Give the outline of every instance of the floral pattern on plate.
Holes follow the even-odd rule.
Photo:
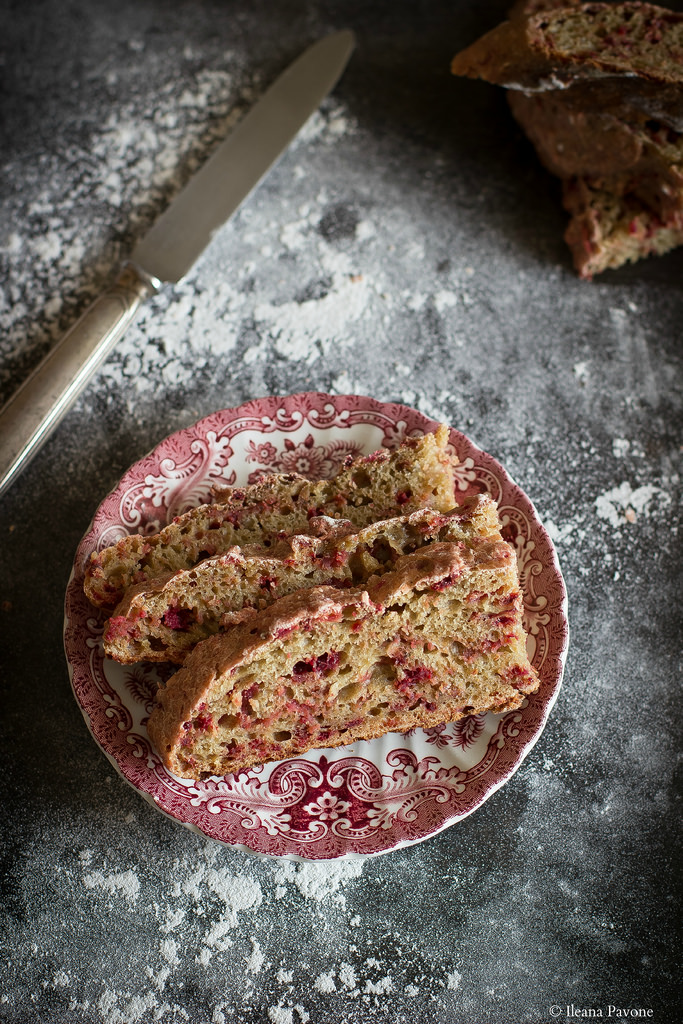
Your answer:
[[[424,434],[438,425],[414,409],[365,397],[304,393],[286,397],[268,397],[215,413],[167,438],[126,473],[115,490],[103,500],[77,552],[65,602],[65,647],[74,693],[94,738],[125,780],[166,815],[211,839],[262,855],[319,860],[375,855],[428,838],[471,813],[514,773],[542,731],[561,684],[568,637],[565,589],[553,547],[529,500],[494,459],[475,447],[464,435],[452,429],[450,441],[460,460],[456,473],[456,498],[487,490],[498,503],[504,535],[516,548],[523,594],[529,653],[542,685],[519,709],[500,715],[483,715],[404,735],[394,734],[332,750],[317,751],[229,776],[198,782],[175,777],[166,770],[149,741],[145,728],[158,683],[173,673],[170,665],[120,665],[104,658],[101,638],[105,616],[90,605],[83,593],[83,576],[90,554],[130,532],[152,533],[175,515],[208,499],[213,488],[245,483],[264,472],[297,472],[317,478],[334,475],[346,457],[397,446],[404,436]]]

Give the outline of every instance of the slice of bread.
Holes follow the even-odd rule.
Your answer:
[[[357,740],[434,725],[485,711],[499,712],[518,707],[540,682],[527,657],[515,553],[510,544],[494,539],[471,548],[441,542],[398,559],[394,569],[358,588],[315,587],[282,597],[242,625],[197,644],[180,670],[160,690],[148,724],[149,735],[167,768],[180,777],[193,778],[239,772],[247,767],[299,754],[316,747],[336,747]]]
[[[565,235],[578,275],[589,280],[596,274],[652,254],[662,254],[682,243],[683,211],[683,14],[645,3],[568,3],[562,7],[556,0],[520,0],[513,7],[509,20],[453,58],[453,72],[505,85],[512,113],[531,141],[545,167],[563,180],[564,205],[572,216]]]
[[[524,16],[515,16],[493,29],[453,58],[451,68],[454,74],[483,79],[508,88],[526,91],[566,88],[583,79],[591,80],[617,77],[636,78],[659,85],[680,85],[683,81],[683,15],[648,3],[628,2],[624,3],[586,3],[542,10]]]
[[[357,586],[393,568],[398,558],[432,543],[447,541],[471,548],[489,539],[501,540],[496,505],[489,496],[481,495],[466,499],[462,506],[446,514],[425,509],[368,525],[357,532],[349,521],[319,520],[324,536],[295,535],[281,544],[276,554],[250,553],[234,546],[225,554],[130,589],[104,627],[104,648],[106,655],[120,662],[163,661],[182,664],[194,646],[209,636],[235,626],[284,595],[318,585]]]
[[[351,461],[333,479],[313,482],[294,474],[268,477],[258,483],[219,492],[219,501],[192,509],[153,535],[131,535],[92,555],[85,574],[84,591],[94,605],[114,609],[129,587],[169,572],[190,568],[202,559],[225,553],[234,545],[270,547],[282,536],[310,532],[310,518],[322,516],[347,519],[358,527],[394,514],[428,506],[446,512],[455,506],[453,469],[458,459],[449,448],[449,429],[442,424],[435,433],[406,439],[394,452],[383,449]]]
[[[508,100],[513,114],[534,146],[541,161],[550,172],[564,179],[579,177],[586,179],[594,189],[611,192],[618,196],[632,195],[653,212],[663,222],[683,213],[683,136],[660,124],[634,116],[630,122],[605,110],[590,108],[583,111],[567,103],[565,93],[555,92],[531,94],[509,91]]]
[[[563,202],[571,217],[564,237],[571,250],[575,267],[582,278],[589,280],[596,274],[652,255],[662,255],[683,243],[683,215],[673,216],[667,221],[660,220],[654,212],[634,195],[618,195],[612,192],[595,188],[585,179],[575,178],[564,182]]]

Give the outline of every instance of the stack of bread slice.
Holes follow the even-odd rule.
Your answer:
[[[653,254],[661,254],[683,243],[683,15],[648,3],[581,3],[570,0],[523,0],[513,7],[507,20],[453,58],[452,69],[455,74],[481,78],[507,88],[511,110],[533,144],[543,164],[563,181],[563,203],[571,217],[565,236],[579,274],[587,279],[602,271]]]
[[[84,586],[91,601],[111,614],[104,626],[105,654],[119,662],[163,661],[182,666],[160,687],[148,725],[149,735],[168,770],[189,778],[222,775],[310,750],[439,724],[471,714],[516,708],[540,683],[527,657],[515,550],[502,539],[496,504],[485,494],[454,503],[454,464],[447,426],[434,433],[406,439],[395,451],[380,450],[349,462],[332,480],[314,482],[289,474],[221,492],[213,503],[193,508],[153,536],[131,536],[92,556]]]

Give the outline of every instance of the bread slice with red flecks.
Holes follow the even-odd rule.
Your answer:
[[[634,195],[618,195],[608,190],[596,188],[586,179],[574,178],[565,182],[563,188],[563,203],[571,218],[564,237],[572,253],[574,265],[581,277],[587,280],[607,269],[615,268],[651,255],[661,255],[683,244],[683,213],[663,221],[653,211]]]
[[[310,749],[336,747],[358,740],[440,724],[485,711],[500,712],[516,708],[540,683],[527,657],[515,552],[504,540],[489,540],[471,550],[457,544],[438,543],[398,559],[394,570],[369,580],[364,587],[347,590],[323,586],[297,591],[280,599],[231,632],[211,637],[196,646],[181,669],[161,688],[148,723],[149,736],[167,768],[178,776],[195,779],[238,772],[247,767],[301,754]]]
[[[254,553],[235,547],[222,555],[130,589],[104,627],[104,648],[106,655],[120,662],[167,661],[182,665],[194,645],[214,634],[229,629],[290,592],[324,584],[353,587],[392,569],[399,557],[434,543],[447,541],[471,548],[489,539],[501,539],[496,504],[487,494],[467,498],[460,507],[446,513],[423,509],[368,525],[358,530],[348,521],[322,519],[317,522],[322,536],[296,535],[282,542],[275,553]]]
[[[559,0],[517,0],[507,20],[453,58],[452,72],[505,86],[512,113],[531,141],[545,167],[563,180],[563,202],[571,217],[565,234],[578,274],[589,281],[595,274],[648,256],[663,254],[683,243],[683,14],[647,3],[563,3]]]
[[[451,68],[454,74],[483,79],[492,83],[527,92],[540,90],[568,88],[583,80],[630,78],[663,86],[683,83],[683,14],[647,3],[626,2],[622,3],[584,3],[538,10],[523,16],[515,16],[500,24],[453,58]]]
[[[92,603],[102,608],[115,608],[129,587],[176,570],[190,568],[204,558],[227,552],[232,546],[272,547],[282,535],[310,532],[310,519],[322,516],[348,520],[358,527],[406,511],[428,506],[446,512],[455,506],[453,473],[457,458],[449,445],[449,428],[443,424],[433,433],[405,439],[395,451],[382,449],[348,462],[333,479],[314,482],[296,474],[273,475],[253,484],[222,490],[215,501],[189,510],[154,535],[131,535],[92,555],[85,572],[84,591]]]
[[[567,102],[566,94],[558,91],[531,94],[509,91],[508,100],[512,113],[534,146],[541,161],[549,171],[564,180],[580,177],[589,182],[592,188],[634,198],[653,213],[660,223],[674,223],[676,219],[683,220],[683,135],[653,121],[644,119],[633,112],[630,120],[598,107],[579,109]]]

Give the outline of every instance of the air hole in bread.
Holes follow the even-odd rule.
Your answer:
[[[345,702],[354,700],[355,698],[359,696],[362,690],[362,685],[358,682],[354,682],[347,684],[338,691],[337,696],[338,699]]]
[[[369,574],[369,565],[373,564],[365,562],[371,558],[368,552],[355,552],[348,558],[348,566],[353,582],[365,581]]]
[[[239,718],[237,715],[233,714],[226,713],[221,716],[218,721],[218,726],[222,728],[232,728],[236,726],[239,722]]]
[[[395,663],[389,661],[385,662],[384,661],[377,664],[372,671],[372,676],[373,680],[392,682],[397,678],[398,672]]]
[[[372,557],[376,559],[379,563],[384,565],[391,561],[395,553],[390,543],[386,537],[381,537],[373,544],[371,552]]]
[[[276,742],[285,742],[291,739],[291,732],[288,730],[279,730],[273,734],[273,737]]]
[[[354,473],[352,479],[354,485],[361,488],[371,487],[373,481],[367,469],[361,468]]]

